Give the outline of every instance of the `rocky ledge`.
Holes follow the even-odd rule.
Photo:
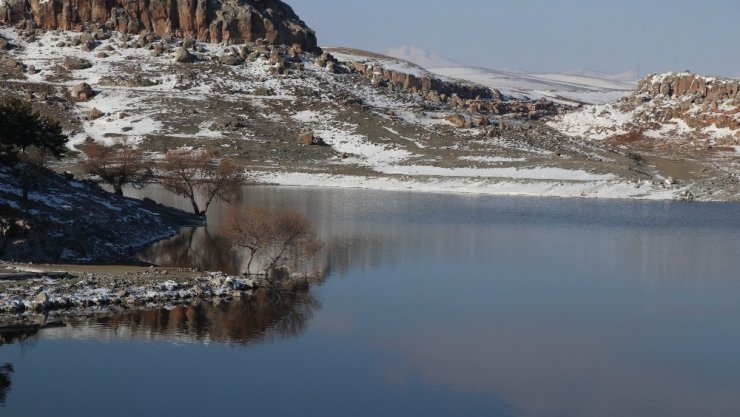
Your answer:
[[[164,38],[169,36],[190,37],[203,42],[239,44],[264,39],[272,44],[299,45],[306,51],[315,52],[319,51],[315,33],[298,17],[290,6],[278,0],[84,0],[0,0],[0,24],[18,24],[28,29],[38,28],[81,31],[101,27],[126,33],[138,34],[145,31]]]
[[[740,80],[728,78],[720,78],[699,75],[687,72],[681,73],[669,73],[649,76],[639,82],[637,90],[627,101],[635,105],[651,102],[657,102],[655,116],[663,121],[668,121],[675,118],[685,121],[691,128],[704,127],[714,125],[718,128],[727,128],[733,130],[740,128]]]

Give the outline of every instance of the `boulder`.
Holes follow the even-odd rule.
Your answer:
[[[41,292],[35,296],[33,303],[34,309],[37,311],[42,311],[44,310],[48,307],[50,299],[47,293],[45,292]]]
[[[154,45],[151,51],[151,55],[156,57],[162,55],[166,49],[165,48],[161,43],[158,43]]]
[[[91,68],[92,64],[88,61],[81,58],[68,56],[64,58],[63,64],[64,68],[71,71],[76,70],[81,70]]]
[[[85,32],[79,36],[79,42],[82,44],[89,42],[94,42],[94,37],[92,34]]]
[[[182,42],[182,47],[186,49],[189,49],[196,45],[196,41],[194,38],[190,37],[186,37]]]
[[[229,53],[225,53],[225,54],[220,55],[219,59],[220,63],[224,65],[235,66],[241,64],[243,61],[239,55],[237,55]]]
[[[486,126],[489,126],[491,123],[489,118],[484,116],[479,116],[479,117],[475,119],[474,124],[476,126],[482,127]]]
[[[186,49],[182,47],[177,49],[175,56],[174,61],[180,63],[190,63],[194,62],[195,58],[196,57],[192,54]]]
[[[466,125],[466,121],[465,117],[460,114],[451,114],[453,115],[445,116],[444,120],[459,128],[464,128]]]
[[[309,130],[303,130],[299,135],[299,143],[309,146],[313,145],[320,146],[327,146],[324,140],[314,135],[313,131]]]
[[[22,63],[11,58],[7,55],[3,54],[0,54],[0,80],[4,77],[19,78],[23,78],[23,72],[24,68]]]
[[[101,111],[96,108],[94,108],[84,114],[88,120],[95,120],[105,115],[101,112]]]
[[[97,45],[95,41],[91,40],[83,43],[82,44],[81,49],[88,52],[94,50]]]
[[[80,83],[73,88],[72,93],[73,99],[77,101],[87,101],[94,97],[94,92],[90,85],[86,83]]]

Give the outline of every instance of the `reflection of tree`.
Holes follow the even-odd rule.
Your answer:
[[[313,312],[320,307],[320,303],[308,290],[286,291],[280,292],[262,289],[255,292],[253,297],[214,304],[202,301],[176,307],[172,309],[158,309],[134,312],[98,319],[96,323],[114,331],[119,328],[130,329],[133,338],[138,335],[146,336],[152,333],[176,336],[183,336],[197,340],[217,341],[244,344],[262,343],[284,338],[295,337],[302,333],[308,320],[313,316]]]
[[[12,364],[7,363],[0,367],[0,405],[4,405],[6,400],[7,394],[10,390],[11,384],[11,374],[14,372],[14,368]]]
[[[296,211],[284,209],[271,209],[241,205],[230,208],[226,222],[223,226],[222,234],[231,242],[234,248],[246,249],[249,253],[246,269],[246,273],[250,273],[251,265],[256,256],[263,256],[267,260],[264,270],[269,271],[290,261],[295,263],[313,258],[319,250],[321,246],[318,241],[312,224],[308,218]]]
[[[285,265],[295,271],[306,272],[310,270],[313,275],[325,268],[315,264],[315,256],[321,248],[309,219],[297,212],[290,210],[277,210],[240,206],[228,210],[228,222],[210,227],[183,229],[176,237],[158,243],[139,253],[139,259],[162,266],[193,268],[208,271],[220,271],[230,274],[249,272],[252,265],[260,265],[259,271]]]
[[[241,259],[230,250],[231,244],[220,235],[213,235],[207,227],[205,228],[186,228],[178,235],[168,240],[160,242],[147,249],[140,254],[140,258],[162,266],[168,266],[194,268],[207,271],[217,270],[232,274],[239,274]]]

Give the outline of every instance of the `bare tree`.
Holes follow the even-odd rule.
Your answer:
[[[284,210],[276,213],[271,230],[271,237],[268,248],[268,256],[270,260],[266,270],[269,270],[278,266],[278,263],[286,261],[290,257],[298,259],[303,259],[315,255],[321,247],[316,238],[316,235],[310,222],[306,217],[295,211],[291,210]]]
[[[180,150],[168,151],[163,161],[158,165],[161,175],[161,184],[165,189],[189,199],[195,214],[206,215],[212,201],[216,199],[228,201],[229,194],[243,182],[243,170],[228,158],[219,158],[212,152],[205,150],[195,152]],[[205,198],[205,204],[202,212],[195,198],[201,191]]]
[[[306,217],[293,210],[271,210],[246,206],[232,208],[228,214],[224,229],[224,234],[234,247],[246,249],[249,253],[249,258],[247,264],[247,273],[251,273],[251,266],[256,256],[261,255],[267,258],[266,271],[276,268],[280,262],[284,262],[291,258],[298,260],[314,256],[321,247],[310,222]]]
[[[85,172],[97,177],[104,182],[111,185],[117,195],[123,195],[122,187],[127,184],[136,187],[142,187],[153,178],[152,163],[146,159],[143,150],[134,147],[124,139],[110,145],[106,145],[99,142],[93,142],[83,146],[82,150],[86,157],[83,165]]]
[[[249,256],[246,268],[248,275],[251,271],[251,266],[256,254],[261,251],[266,249],[269,242],[270,230],[270,212],[262,208],[244,206],[240,208],[232,208],[228,213],[224,233],[233,246],[245,249],[249,252]]]

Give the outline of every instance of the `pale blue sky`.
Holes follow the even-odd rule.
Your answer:
[[[539,72],[585,69],[616,73],[640,68],[641,73],[688,69],[695,72],[734,76],[740,75],[740,0],[610,0],[466,0],[459,2],[446,0],[286,0],[309,25],[317,31],[320,46],[346,46],[382,52],[393,46],[410,45],[437,52],[442,55],[468,65]]]

